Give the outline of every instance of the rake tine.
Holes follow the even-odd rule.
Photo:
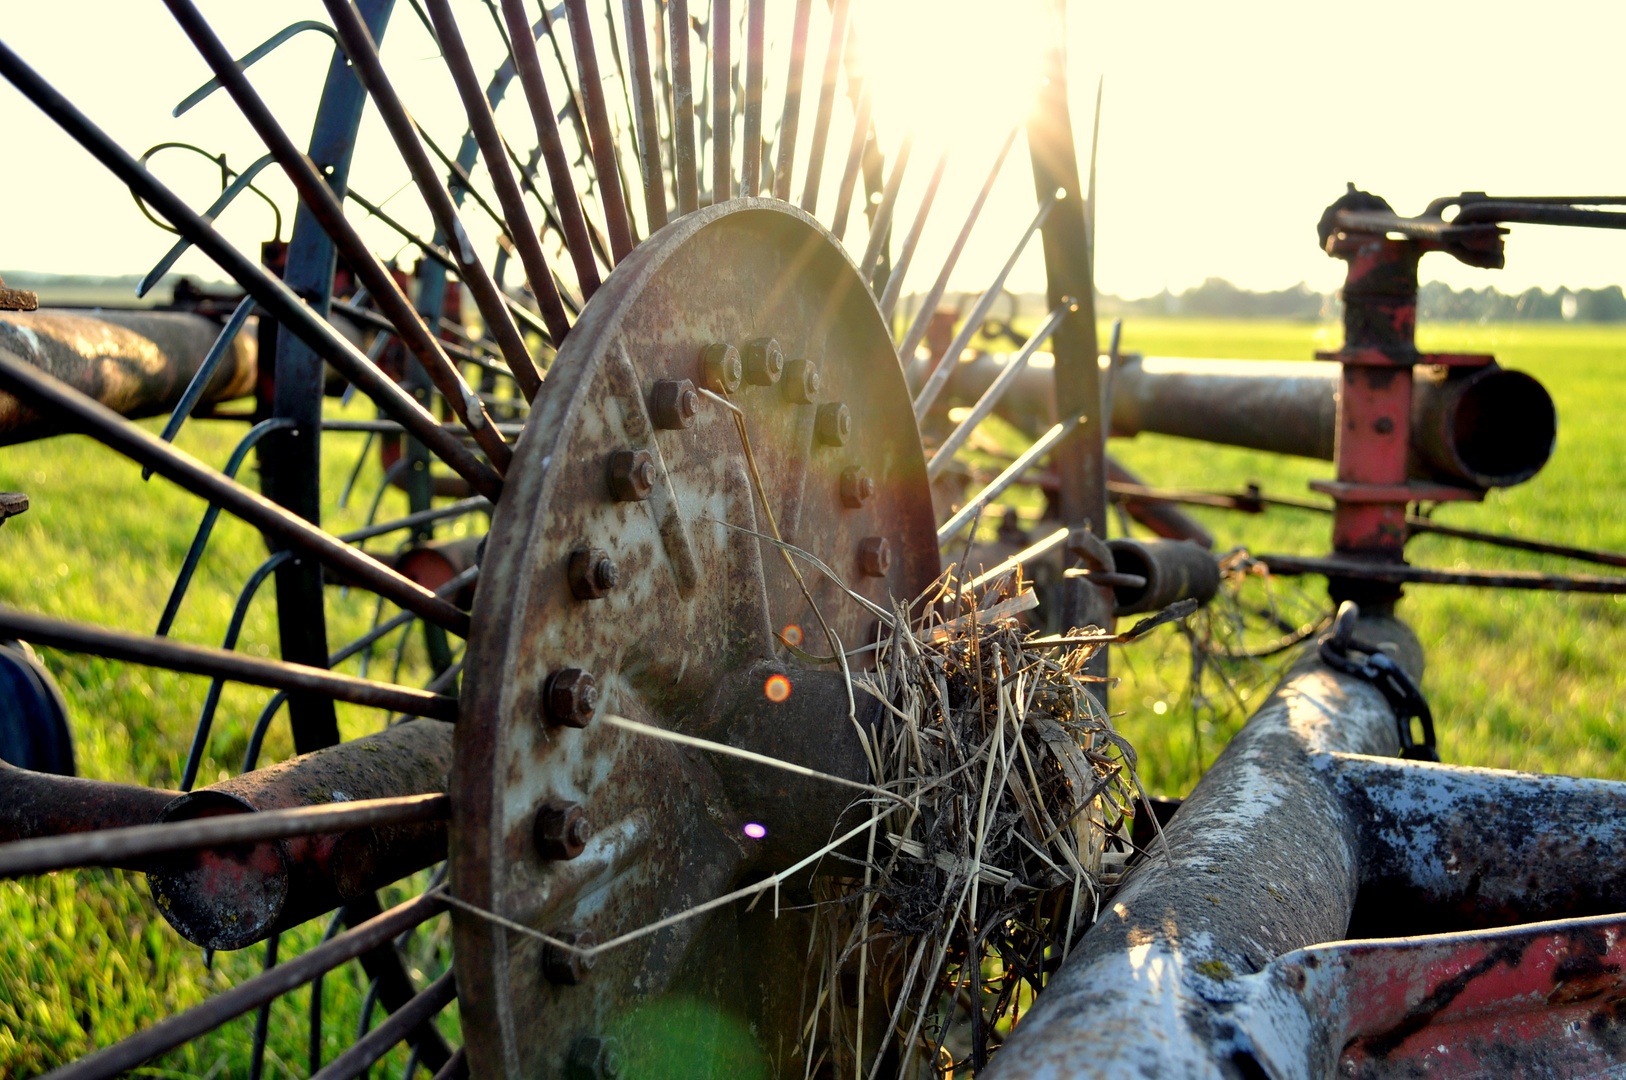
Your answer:
[[[892,269],[880,303],[882,314],[890,326],[904,279],[924,229],[926,221],[951,156],[951,148],[946,146],[939,157],[897,261]]]
[[[887,243],[890,233],[891,221],[899,189],[912,152],[915,137],[913,131],[908,131],[898,149],[882,197],[871,224],[869,240],[859,268],[866,282],[872,280],[882,252]]]
[[[811,0],[797,0],[794,19],[790,59],[786,85],[786,94],[779,135],[778,158],[774,173],[774,197],[787,203],[790,199],[791,175],[794,165],[804,74]]]
[[[746,197],[756,197],[759,191],[762,156],[762,113],[764,49],[765,0],[747,0],[746,82],[744,87],[742,149],[742,171],[741,194]]]
[[[634,245],[630,222],[600,77],[596,53],[585,0],[565,0],[570,33],[578,67],[592,155],[600,189],[607,228],[615,261],[619,262],[630,253]]]
[[[650,66],[648,41],[642,0],[624,0],[627,41],[633,75],[632,87],[636,104],[636,118],[641,173],[648,224],[651,232],[664,227],[668,220],[665,186],[661,157],[659,126]]]
[[[873,81],[865,79],[855,115],[855,119],[848,159],[840,187],[836,209],[832,218],[831,231],[838,240],[843,239],[854,192],[870,130],[873,107]]]
[[[713,0],[711,19],[712,107],[713,206],[732,198],[731,147],[730,141],[732,128],[731,83],[732,79],[730,53],[732,19],[729,0]]]
[[[847,29],[849,0],[835,0],[832,10],[832,22],[812,140],[809,152],[807,171],[800,208],[810,214],[816,213],[820,182],[834,101],[842,65],[844,45],[848,35]]]
[[[691,213],[698,209],[698,169],[694,127],[695,115],[690,60],[690,29],[687,0],[671,0],[668,20],[671,46],[672,110],[675,148],[673,166],[680,214]]]

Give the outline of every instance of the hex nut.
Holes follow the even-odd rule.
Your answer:
[[[876,577],[884,577],[889,573],[892,563],[892,555],[889,541],[884,537],[866,537],[861,542],[859,548],[859,557],[860,569],[865,576]]]
[[[579,803],[562,800],[548,800],[541,805],[536,814],[533,830],[535,846],[540,857],[547,860],[570,860],[580,855],[591,836],[591,825],[584,809]]]
[[[652,456],[648,450],[621,450],[613,453],[610,459],[609,480],[612,491],[619,501],[641,501],[647,499],[653,492],[655,481],[655,470]]]
[[[692,382],[687,379],[675,380],[658,380],[654,385],[651,395],[651,410],[656,428],[675,430],[690,428],[699,412],[700,398]]]
[[[815,422],[815,434],[820,443],[832,446],[842,446],[846,444],[851,434],[852,424],[851,415],[844,403],[835,402],[819,406]]]
[[[593,1035],[585,1035],[576,1039],[569,1050],[565,1069],[567,1080],[617,1080],[623,1071],[618,1042],[615,1038]]]
[[[781,386],[786,397],[793,402],[803,404],[810,404],[816,399],[820,386],[820,376],[816,366],[810,360],[804,358],[791,361],[786,365]]]
[[[574,668],[564,668],[550,674],[543,687],[544,710],[547,719],[551,724],[582,728],[586,727],[591,720],[597,705],[597,693],[596,681],[590,673]]]
[[[596,548],[578,548],[572,552],[569,559],[567,575],[572,593],[578,600],[588,600],[601,598],[618,585],[620,576],[618,567],[604,550]]]
[[[844,505],[849,508],[860,508],[874,496],[876,489],[875,480],[860,466],[850,466],[842,472],[840,484],[841,498]]]
[[[553,985],[578,985],[584,981],[594,966],[593,958],[564,949],[547,942],[543,949],[542,965],[544,977]],[[555,927],[548,935],[577,948],[587,948],[597,944],[597,937],[590,929],[575,927]]]
[[[735,394],[740,389],[744,375],[743,362],[739,352],[734,346],[724,343],[713,343],[702,350],[702,384],[716,393]]]
[[[767,337],[755,339],[747,344],[744,356],[745,381],[758,385],[771,386],[780,380],[785,364],[784,356],[777,339]]]

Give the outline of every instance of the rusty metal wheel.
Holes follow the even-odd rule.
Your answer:
[[[0,386],[58,430],[82,430],[211,503],[154,639],[0,609],[0,634],[214,679],[182,788],[190,790],[224,680],[272,688],[241,775],[185,794],[15,771],[0,772],[0,874],[111,864],[147,872],[160,911],[183,937],[213,950],[266,942],[267,972],[53,1074],[111,1077],[258,1009],[250,1073],[260,1075],[271,1001],[313,985],[311,1072],[329,1080],[362,1075],[399,1043],[437,1076],[614,1076],[622,1047],[638,1063],[636,1031],[722,1023],[767,1074],[804,1072],[795,1055],[807,930],[805,876],[769,904],[725,906],[723,897],[788,868],[832,837],[852,793],[662,739],[637,725],[704,738],[863,782],[863,725],[840,668],[864,666],[876,616],[773,539],[807,549],[882,613],[917,596],[940,574],[940,550],[1004,488],[997,482],[939,526],[930,482],[988,410],[945,427],[941,374],[909,368],[954,266],[1021,129],[970,170],[987,179],[964,215],[931,223],[959,239],[913,319],[897,320],[902,286],[949,156],[944,152],[894,259],[894,220],[913,135],[883,158],[845,0],[818,18],[828,45],[814,106],[803,109],[812,2],[782,13],[788,61],[779,129],[763,125],[766,3],[715,1],[704,24],[679,0],[631,5],[607,24],[575,0],[535,22],[521,0],[485,3],[507,58],[491,82],[480,83],[448,0],[413,5],[453,79],[470,125],[456,156],[444,153],[403,106],[375,46],[391,17],[390,0],[326,0],[336,45],[308,153],[299,151],[190,0],[165,2],[301,196],[290,242],[248,259],[2,44],[0,72],[242,288],[201,308],[221,329],[210,361],[257,312],[262,365],[255,424],[223,471],[193,461],[92,398],[96,390],[0,336]],[[1042,235],[1052,312],[1019,359],[1052,342],[1058,423],[1023,458],[1056,455],[1058,522],[1074,529],[1106,520],[1095,406],[1100,400],[1085,211],[1059,50],[1027,131],[1038,211],[1020,244]],[[238,602],[275,577],[280,661],[164,639],[221,509],[262,529],[274,550]],[[336,432],[390,435],[404,444],[389,473],[412,492],[411,515],[335,537],[321,528],[320,457]],[[376,107],[435,228],[422,236],[346,185],[361,113]],[[388,1017],[335,1060],[321,1061],[320,978],[358,960]],[[421,621],[437,674],[425,689],[333,671],[384,633]],[[437,549],[430,569],[376,559],[359,545],[392,531],[430,542],[435,523],[484,509],[494,516],[481,551]],[[338,650],[329,645],[324,589],[366,589],[401,613]],[[451,909],[456,970],[413,980],[397,942]],[[411,288],[344,217],[346,200],[389,226],[420,259]],[[1054,620],[1071,625],[1110,618],[1109,592],[1080,576],[1056,582]],[[389,720],[370,736],[340,743],[334,701],[379,708]],[[299,757],[257,768],[260,741],[284,704]],[[326,937],[296,957],[276,957],[277,934],[332,912]],[[445,861],[425,892],[383,912],[375,890]],[[324,417],[328,386],[375,400],[377,422]],[[161,407],[183,422],[210,380],[204,362]],[[452,281],[479,311],[477,330],[442,320]],[[455,999],[468,1048],[454,1049],[433,1022]],[[462,219],[479,213],[502,240],[484,260]],[[965,323],[967,340],[1005,285],[1005,267]],[[841,247],[856,205],[868,222],[866,250]],[[815,216],[825,173],[839,177],[828,229]],[[233,479],[258,445],[263,495]],[[492,108],[516,82],[515,103],[499,132]],[[623,118],[605,81],[611,68],[625,93]],[[844,66],[853,117],[836,108]],[[933,463],[922,452],[920,421],[930,419]],[[798,165],[805,177],[799,208],[789,202]],[[526,287],[502,284],[517,263]]]

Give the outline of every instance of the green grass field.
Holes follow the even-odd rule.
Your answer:
[[[1626,605],[1607,598],[1415,586],[1402,606],[1430,653],[1424,688],[1434,706],[1446,762],[1626,778],[1618,657],[1626,644]],[[0,885],[0,1077],[28,1075],[124,1036],[260,969],[263,947],[216,957],[213,970],[157,916],[140,875],[81,871]],[[137,467],[76,435],[0,450],[0,490],[28,491],[34,508],[0,530],[0,603],[150,634],[204,506],[159,478],[143,484]],[[1626,439],[1616,427],[1626,401],[1617,372],[1626,365],[1626,329],[1541,326],[1425,327],[1418,336],[1424,348],[1488,351],[1544,380],[1559,405],[1562,429],[1553,463],[1532,483],[1438,512],[1450,523],[1626,550],[1626,516],[1615,511],[1625,490]],[[207,683],[200,679],[43,650],[69,701],[82,776],[175,786]],[[1187,705],[1187,661],[1180,637],[1165,631],[1121,655],[1114,708],[1140,752],[1144,778],[1155,793],[1183,794],[1243,717],[1236,705],[1195,722]],[[1269,492],[1302,496],[1307,479],[1330,475],[1331,465],[1146,436],[1113,444],[1112,451],[1154,485],[1232,489],[1255,479]],[[1171,320],[1127,323],[1123,347],[1155,354],[1300,359],[1337,343],[1337,328],[1284,323]],[[174,631],[179,639],[218,645],[240,584],[266,554],[255,532],[224,517]],[[1256,551],[1322,553],[1330,542],[1327,518],[1292,510],[1258,517],[1198,510],[1224,546],[1241,543]],[[245,1076],[253,1018],[248,1016],[155,1064],[147,1075]],[[227,688],[200,784],[239,769],[248,729],[269,693],[236,686]],[[1595,567],[1423,537],[1409,551],[1423,565],[1598,571]],[[267,1076],[305,1076],[305,990],[273,1008]],[[326,980],[327,1060],[354,1036],[364,984],[352,967]],[[374,615],[371,598],[329,590],[331,642],[359,635]],[[213,465],[223,463],[241,427],[194,422],[182,433],[181,446]],[[443,920],[416,935],[410,951],[421,986],[448,962]],[[381,479],[374,454],[348,510],[329,505],[325,524],[336,530],[360,525]],[[252,610],[240,649],[273,655],[277,630],[268,586]],[[327,440],[326,490],[339,492],[365,436],[340,434]],[[411,640],[400,672],[403,682],[427,679],[420,639]],[[377,728],[378,713],[340,707],[347,737]],[[292,752],[285,726],[276,725],[262,759],[276,761]],[[285,938],[284,956],[309,947],[322,930],[314,924]],[[372,669],[387,676],[397,661],[394,640],[378,647]],[[386,495],[379,519],[405,512],[404,496]],[[400,1076],[405,1054],[399,1050],[375,1075]]]

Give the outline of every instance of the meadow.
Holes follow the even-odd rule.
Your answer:
[[[1626,598],[1411,586],[1401,607],[1429,653],[1423,688],[1435,710],[1444,761],[1626,779],[1626,742],[1618,663],[1626,641]],[[83,870],[0,884],[0,1076],[33,1074],[146,1026],[260,969],[263,946],[206,959],[158,917],[140,875]],[[79,435],[0,449],[0,490],[28,492],[33,508],[0,529],[0,604],[150,634],[204,505]],[[1626,485],[1626,439],[1618,428],[1626,397],[1616,373],[1626,365],[1626,330],[1573,324],[1421,327],[1423,348],[1486,351],[1544,381],[1558,404],[1561,430],[1554,459],[1535,481],[1438,512],[1445,523],[1626,551],[1626,516],[1617,511]],[[207,680],[41,649],[69,701],[80,775],[169,787],[177,784]],[[1121,653],[1112,707],[1140,754],[1143,779],[1156,794],[1187,791],[1245,715],[1240,706],[1193,713],[1184,641],[1164,632]],[[1332,465],[1150,436],[1114,441],[1111,451],[1154,485],[1234,490],[1254,480],[1268,493],[1303,497],[1307,479],[1330,476]],[[1147,320],[1125,324],[1123,348],[1164,355],[1304,359],[1337,343],[1338,328],[1300,323]],[[219,645],[240,586],[267,553],[256,532],[224,516],[173,632],[180,640]],[[1195,509],[1223,546],[1244,545],[1254,552],[1322,553],[1330,543],[1327,518],[1290,509],[1256,516]],[[376,453],[364,464],[350,505],[336,503],[366,436],[343,434],[325,442],[325,524],[334,532],[363,523],[381,483]],[[246,1076],[253,1016],[243,1018],[142,1070],[143,1076]],[[249,729],[269,693],[228,685],[199,783],[211,782],[240,769]],[[1597,572],[1596,567],[1427,536],[1412,542],[1409,557],[1422,565]],[[307,991],[300,990],[271,1009],[267,1076],[305,1076]],[[353,965],[325,980],[326,1061],[354,1037],[366,985]],[[429,675],[419,636],[381,642],[370,659],[374,673],[421,685]],[[363,632],[376,614],[372,598],[329,590],[330,640],[335,646]],[[238,425],[193,422],[178,439],[184,449],[218,466],[243,432]],[[408,948],[420,986],[448,963],[444,918],[417,932]],[[276,618],[268,587],[251,609],[239,648],[262,656],[275,654]],[[347,738],[377,728],[378,713],[340,706]],[[325,928],[322,919],[283,937],[284,956],[310,947]],[[292,753],[285,725],[276,724],[262,758],[272,762]],[[406,512],[404,495],[388,490],[376,510],[380,521]],[[400,1076],[406,1055],[399,1050],[374,1075]],[[1306,578],[1304,591],[1324,598],[1324,586]],[[455,1033],[455,1008],[442,1021]]]

